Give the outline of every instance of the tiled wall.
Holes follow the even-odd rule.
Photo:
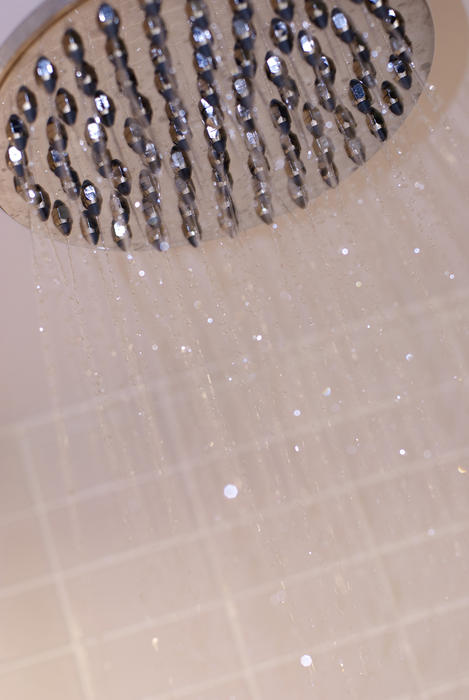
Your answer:
[[[314,210],[282,223],[277,234],[260,230],[233,243],[209,244],[199,252],[179,248],[163,258],[98,256],[59,246],[56,251],[3,220],[5,243],[0,276],[4,345],[0,478],[0,698],[11,700],[273,700],[323,698],[334,700],[461,700],[468,697],[469,580],[468,299],[467,273],[469,256],[462,165],[469,157],[464,128],[469,80],[463,59],[468,31],[463,8],[455,1],[451,13],[433,1],[439,41],[433,77],[439,102],[427,95],[395,142],[343,188],[317,203]]]

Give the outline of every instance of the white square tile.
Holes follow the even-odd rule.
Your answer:
[[[53,586],[43,586],[18,594],[0,598],[0,663],[4,668],[13,662],[29,657],[33,657],[66,646],[69,641],[69,635],[56,592]]]

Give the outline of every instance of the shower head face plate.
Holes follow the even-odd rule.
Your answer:
[[[17,221],[40,233],[81,245],[165,250],[172,245],[237,234],[263,222],[269,225],[288,211],[308,207],[314,227],[314,199],[331,187],[337,187],[357,168],[364,167],[376,151],[397,131],[421,95],[432,64],[434,40],[433,22],[425,0],[359,0],[342,0],[339,7],[321,0],[165,0],[128,0],[67,2],[52,0],[42,4],[0,51],[0,115],[4,128],[5,159],[1,172],[0,206]]]

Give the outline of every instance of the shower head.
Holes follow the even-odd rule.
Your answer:
[[[423,90],[433,57],[433,26],[426,0],[364,0],[340,0],[340,7],[326,0],[116,0],[108,4],[93,0],[47,0],[8,40],[0,51],[0,115],[5,127],[6,162],[3,168],[0,207],[22,224],[51,236],[100,247],[155,247],[162,250],[186,240],[196,247],[201,239],[233,234],[262,222],[270,225],[283,213],[308,206],[314,223],[313,200],[328,188],[333,188],[364,163],[398,129]]]

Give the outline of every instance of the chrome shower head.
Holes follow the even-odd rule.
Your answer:
[[[341,0],[340,8],[324,0],[118,0],[112,2],[47,0],[7,42],[0,53],[1,118],[6,127],[6,165],[3,169],[0,206],[17,221],[53,236],[101,247],[154,247],[163,250],[186,239],[195,246],[203,239],[248,229],[258,223],[272,224],[276,217],[296,207],[304,208],[327,187],[335,187],[368,159],[398,129],[423,90],[433,56],[433,24],[425,0],[369,0]]]

